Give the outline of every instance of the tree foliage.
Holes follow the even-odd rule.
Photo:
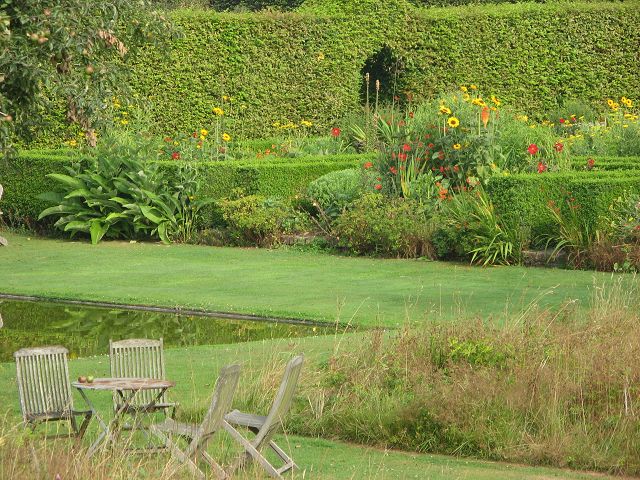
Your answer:
[[[145,1],[116,0],[97,2],[89,0],[0,0],[0,113],[0,153],[5,155],[14,149],[15,134],[42,127],[44,111],[52,107],[50,98],[64,102],[68,121],[79,124],[91,145],[95,143],[95,128],[100,122],[106,101],[114,94],[117,85],[121,85],[126,59],[135,48],[158,39],[169,27],[168,21],[159,13],[153,12]]]

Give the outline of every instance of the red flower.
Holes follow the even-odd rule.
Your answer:
[[[198,136],[198,132],[194,132],[192,135],[193,138],[197,138]]]
[[[405,152],[411,151],[411,147],[410,145],[405,143],[402,147],[402,150]]]
[[[373,163],[371,162],[367,162],[363,165],[365,169],[368,169],[372,167],[373,165]]]
[[[426,146],[430,149],[432,149],[435,145],[432,143],[430,143]]]
[[[556,152],[562,152],[562,151],[564,147],[563,143],[559,142],[558,142],[554,144],[554,148]]]
[[[177,160],[180,159],[180,153],[178,152],[173,152],[171,156],[171,157],[173,160]]]
[[[409,112],[409,117],[413,119],[414,118],[414,114],[413,112]]]
[[[537,169],[538,173],[542,173],[546,171],[547,170],[547,166],[542,162],[538,162],[538,166]]]
[[[404,162],[405,161],[407,160],[407,154],[405,153],[399,153],[397,156],[399,160]]]
[[[333,137],[337,137],[340,136],[341,132],[341,129],[337,127],[335,127],[331,129],[331,134]]]
[[[444,173],[445,170],[443,166],[440,166],[439,169],[441,173]]]
[[[559,121],[562,125],[563,124],[565,123],[565,119],[564,118],[560,118]]]
[[[406,125],[405,121],[401,120],[398,122],[398,126],[401,127],[407,126]]]
[[[165,142],[170,143],[173,141],[170,137],[165,137],[164,140]]]
[[[529,154],[534,155],[539,152],[538,146],[535,144],[530,144],[527,150]]]
[[[394,175],[398,174],[397,173],[397,169],[393,166],[390,167],[390,172]]]
[[[457,173],[459,171],[459,167],[460,166],[456,165],[453,167],[453,171]]]
[[[382,189],[382,185],[380,184],[376,184],[374,188],[377,190],[381,190]]]
[[[438,154],[439,161],[440,160],[444,160],[445,156],[444,151],[440,151]]]
[[[593,158],[589,158],[587,161],[587,169],[592,170],[595,164],[595,160]]]

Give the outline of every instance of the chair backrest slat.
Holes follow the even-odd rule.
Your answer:
[[[16,362],[17,380],[20,403],[24,421],[31,421],[34,417],[47,416],[52,418],[68,416],[73,407],[68,370],[67,350],[63,347],[40,347],[21,349],[13,354]]]
[[[281,426],[291,406],[303,363],[304,357],[302,354],[291,359],[288,363],[285,370],[284,376],[271,408],[263,425],[253,441],[254,445],[258,445],[268,443],[277,432]]]
[[[110,341],[109,353],[110,359],[111,376],[118,378],[142,378],[165,379],[163,352],[163,340],[141,339],[129,339],[118,341]],[[141,407],[147,405],[156,398],[160,390],[145,390],[139,392],[131,402],[132,406]],[[114,393],[114,405],[119,404],[119,398]],[[166,403],[166,394],[160,398],[159,403]]]
[[[225,367],[221,370],[215,386],[213,395],[207,412],[203,420],[198,429],[198,438],[193,438],[194,446],[195,449],[216,432],[219,428],[224,415],[230,411],[233,399],[238,383],[241,369],[240,365],[234,364]]]

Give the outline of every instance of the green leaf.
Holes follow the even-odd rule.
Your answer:
[[[94,245],[100,242],[100,241],[107,232],[109,228],[110,224],[102,224],[100,220],[95,220],[91,222],[90,231],[92,243]]]
[[[52,174],[47,174],[46,176],[55,180],[63,184],[75,189],[80,189],[85,188],[84,183],[80,180],[76,178],[67,175],[54,173]]]
[[[139,208],[144,216],[155,224],[159,224],[166,220],[161,216],[161,212],[157,209],[152,207],[146,206],[141,205]]]

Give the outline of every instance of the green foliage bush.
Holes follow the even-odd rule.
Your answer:
[[[362,170],[354,168],[332,172],[326,174],[311,182],[307,189],[307,194],[328,217],[334,219],[349,205],[366,191],[365,176]]]
[[[54,204],[40,213],[38,219],[56,215],[55,227],[74,236],[79,233],[89,235],[95,245],[104,237],[108,238],[133,239],[158,236],[165,244],[174,241],[191,241],[202,209],[209,201],[196,195],[198,191],[197,170],[191,165],[183,165],[175,176],[169,177],[156,163],[144,161],[145,151],[133,151],[126,147],[116,146],[97,153],[95,158],[66,167],[67,174],[51,173],[46,175],[59,183],[56,191],[40,194],[39,198]]]
[[[615,198],[627,192],[640,192],[640,170],[621,170],[605,172],[580,172],[532,174],[524,174],[495,177],[489,181],[486,190],[499,215],[509,222],[531,230],[531,239],[539,245],[544,243],[541,237],[557,232],[557,226],[550,209],[551,202],[563,209],[567,209],[567,199],[580,208],[580,214],[589,230],[594,231],[602,226],[603,221],[608,215],[610,206]]]
[[[354,202],[349,210],[345,211],[336,221],[334,225],[334,234],[337,238],[339,245],[356,254],[404,257],[432,257],[432,249],[430,241],[431,235],[433,229],[432,224],[416,202],[399,198],[389,198],[377,193],[369,193]]]
[[[259,194],[268,197],[292,197],[298,194],[303,194],[311,181],[329,172],[358,166],[371,157],[366,155],[337,155],[337,156],[303,157],[294,159],[280,158],[246,161],[225,161],[196,163],[201,190],[200,195],[215,199],[229,197],[236,188],[242,189],[246,195]],[[65,167],[72,163],[71,151],[22,151],[17,157],[7,161],[0,159],[0,181],[5,189],[5,196],[2,201],[4,216],[9,223],[24,224],[36,227],[36,220],[40,212],[51,205],[36,197],[45,192],[52,191],[56,183],[45,175],[52,173],[66,173]],[[158,166],[171,178],[175,178],[186,162],[170,161],[158,161]],[[207,223],[218,217],[212,207],[207,214]]]
[[[399,63],[397,92],[412,92],[415,98],[430,98],[456,85],[473,83],[529,114],[543,115],[571,97],[596,102],[613,95],[640,98],[636,56],[640,27],[640,8],[637,0],[620,3],[564,3],[467,6],[458,8],[409,10],[399,2],[349,1],[337,2],[310,2],[295,13],[222,14],[208,11],[180,10],[171,13],[171,19],[184,35],[172,41],[171,48],[148,47],[130,59],[131,85],[137,96],[149,100],[158,133],[167,134],[175,130],[190,132],[213,123],[211,108],[221,105],[223,94],[233,97],[232,135],[256,137],[275,134],[274,122],[313,120],[318,132],[327,132],[336,120],[360,108],[364,65],[387,45]]]
[[[303,3],[304,0],[210,0],[210,6],[219,11],[231,10],[232,11],[237,10],[241,11],[248,10],[254,11],[266,8],[273,8],[281,10],[293,10]]]
[[[308,218],[304,213],[296,211],[287,203],[277,199],[269,198],[259,195],[248,195],[233,199],[223,199],[219,203],[228,234],[238,245],[263,246],[269,246],[278,241],[282,234],[293,233],[306,230],[309,226]]]

